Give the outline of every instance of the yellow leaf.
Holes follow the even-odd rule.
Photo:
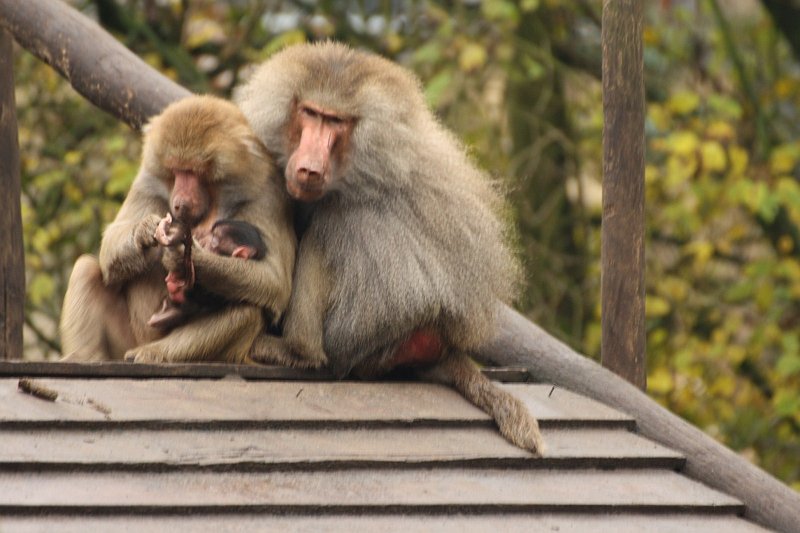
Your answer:
[[[796,165],[798,158],[798,150],[796,145],[792,144],[785,144],[775,148],[772,152],[770,158],[770,168],[773,173],[776,174],[790,173]]]
[[[50,245],[50,241],[48,232],[44,228],[40,227],[34,233],[31,244],[34,250],[40,253],[48,251]]]
[[[729,398],[732,395],[735,389],[735,380],[729,375],[722,375],[713,380],[710,387],[710,392],[717,396]]]
[[[746,357],[747,353],[746,349],[742,346],[738,345],[731,345],[727,347],[726,352],[727,357],[730,362],[735,365],[738,365],[742,363]]]
[[[404,44],[404,40],[402,36],[395,32],[389,32],[385,38],[385,44],[386,48],[389,53],[394,54],[401,50]]]
[[[226,35],[224,28],[212,18],[199,17],[191,17],[185,27],[186,38],[185,41],[185,46],[191,49],[199,47],[208,43],[220,43],[225,41]]]
[[[467,43],[462,49],[459,58],[459,65],[462,70],[467,72],[472,71],[481,67],[486,63],[487,55],[486,49],[482,45],[475,43]]]
[[[792,237],[788,235],[782,235],[778,240],[777,246],[779,250],[783,254],[788,254],[792,251],[794,247],[794,243]]]
[[[45,301],[51,298],[55,291],[55,283],[53,279],[50,275],[39,273],[34,276],[27,289],[28,296],[34,305],[40,305]]]
[[[659,179],[660,175],[660,167],[653,165],[646,165],[645,170],[645,183],[654,183]]]
[[[739,176],[744,175],[747,169],[749,161],[749,157],[747,151],[738,146],[731,146],[728,150],[728,154],[731,165],[731,174],[734,176]]]
[[[774,288],[772,284],[768,283],[763,283],[756,289],[755,300],[760,310],[765,311],[770,309],[774,301]]]
[[[648,119],[660,130],[668,130],[670,126],[670,115],[662,105],[656,104],[650,104],[648,107]]]
[[[671,96],[667,103],[668,108],[674,113],[679,114],[686,114],[690,113],[696,109],[700,102],[700,98],[698,94],[686,91],[681,91]]]
[[[665,278],[657,284],[659,291],[673,301],[678,302],[685,300],[689,290],[688,282],[680,278],[671,276]]]
[[[715,172],[720,172],[725,170],[727,162],[725,152],[720,143],[715,141],[707,141],[702,143],[701,148],[700,148],[703,167],[706,171]]]
[[[783,77],[776,81],[774,88],[777,96],[783,98],[790,96],[794,89],[795,85],[795,81],[789,78]]]
[[[699,145],[699,140],[696,134],[691,131],[682,131],[671,134],[667,141],[669,148],[675,153],[679,155],[689,155],[694,153],[697,149]]]
[[[647,378],[647,385],[648,391],[657,394],[666,394],[672,391],[674,386],[674,381],[670,371],[663,367],[658,367]]]
[[[671,307],[668,301],[658,296],[648,295],[646,298],[646,302],[645,317],[654,318],[664,316],[670,312]]]
[[[80,162],[82,158],[82,154],[77,151],[68,151],[64,156],[64,163],[68,165],[75,165]]]
[[[75,203],[80,203],[83,199],[84,195],[80,188],[72,182],[66,182],[63,190],[66,197],[71,201]]]
[[[735,131],[733,127],[730,123],[722,121],[713,121],[708,127],[706,131],[706,135],[711,138],[723,141],[729,141],[735,139]]]
[[[643,40],[646,45],[655,45],[660,42],[659,35],[654,28],[648,25],[643,30],[642,36]]]
[[[712,256],[714,251],[714,247],[713,244],[707,241],[694,241],[687,246],[687,251],[694,255],[694,263],[696,268],[700,268],[704,267]]]

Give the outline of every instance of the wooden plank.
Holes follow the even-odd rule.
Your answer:
[[[699,429],[670,412],[638,389],[588,358],[574,351],[506,305],[501,313],[498,334],[478,353],[479,359],[487,364],[525,366],[539,379],[555,383],[635,416],[637,429],[645,436],[683,453],[687,458],[687,464],[683,472],[707,484],[742,500],[747,506],[746,517],[766,527],[781,531],[796,531],[800,520],[800,494],[733,451],[727,448]]]
[[[643,3],[639,0],[604,0],[602,19],[602,66],[604,126],[603,133],[603,195],[601,237],[601,356],[603,365],[643,390],[646,386],[645,342],[644,187],[645,150],[644,145],[644,118],[645,106],[643,72],[643,50],[642,35]]]
[[[325,369],[309,370],[278,366],[256,365],[242,365],[214,363],[168,364],[132,364],[121,362],[81,363],[53,362],[0,361],[0,377],[45,377],[114,378],[136,377],[152,379],[157,378],[216,379],[227,377],[239,377],[251,380],[264,379],[277,380],[314,380],[333,379],[331,373]],[[483,373],[491,379],[504,382],[520,382],[527,383],[533,380],[526,368],[484,368]]]
[[[17,391],[17,379],[0,379],[0,427],[56,423],[61,426],[92,421],[110,424],[190,425],[215,423],[219,426],[263,426],[290,425],[368,423],[409,425],[413,424],[492,425],[487,415],[467,402],[455,391],[440,385],[415,382],[252,382],[238,380],[202,381],[172,380],[124,380],[35,379],[35,383],[57,392],[59,396],[55,402],[48,402]],[[564,390],[544,385],[507,384],[502,386],[523,400],[544,427],[593,425],[614,427],[632,427],[632,419],[607,407]]]
[[[2,194],[0,198],[0,251],[0,359],[20,358],[22,356],[24,315],[23,306],[25,295],[25,278],[20,199],[21,192],[18,136],[14,89],[12,42],[10,34],[0,27],[0,190]]]
[[[458,512],[589,511],[618,512],[639,510],[653,512],[703,511],[721,513],[740,512],[744,509],[738,501],[668,470],[576,470],[498,469],[438,469],[420,468],[399,470],[356,469],[303,472],[250,472],[246,473],[170,472],[159,473],[113,472],[78,473],[62,472],[0,472],[0,513],[59,512],[89,513],[96,512],[156,512],[160,510],[193,512],[256,511],[363,513],[373,509],[414,513],[442,511]]]
[[[136,364],[121,362],[79,363],[55,362],[0,361],[0,377],[64,377],[87,378],[164,378],[215,379],[239,377],[245,379],[259,380],[263,379],[294,380],[316,380],[333,379],[327,370],[313,370],[299,369],[280,366],[224,364],[218,363],[164,364]]]
[[[170,430],[3,430],[0,452],[0,469],[40,471],[47,468],[73,471],[106,469],[167,470],[211,469],[239,471],[322,468],[352,466],[390,467],[437,466],[509,466],[547,468],[625,467],[679,469],[683,463],[683,456],[625,430],[589,429],[554,429],[543,432],[549,447],[547,458],[535,458],[525,451],[510,444],[492,428],[422,428],[343,429],[322,430],[310,429],[245,430],[232,431]]]
[[[397,514],[357,516],[279,516],[266,514],[198,515],[194,513],[190,516],[86,516],[78,517],[66,515],[0,518],[0,529],[5,533],[26,533],[46,531],[57,531],[64,533],[143,531],[150,533],[173,533],[177,531],[191,531],[195,533],[270,531],[289,531],[343,533],[367,531],[379,531],[383,533],[410,533],[435,531],[439,533],[484,533],[488,531],[502,531],[506,533],[528,533],[535,531],[570,533],[762,533],[766,530],[739,518],[725,515],[657,514],[624,513],[614,514],[590,514],[586,513],[479,515],[432,514],[425,516],[410,516]]]

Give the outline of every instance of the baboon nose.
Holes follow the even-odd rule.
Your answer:
[[[313,187],[317,186],[321,183],[322,179],[322,175],[320,172],[306,168],[299,168],[298,171],[298,180],[302,187]]]

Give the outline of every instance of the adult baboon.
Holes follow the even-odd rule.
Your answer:
[[[207,360],[244,361],[254,338],[262,328],[264,309],[276,320],[282,315],[289,301],[296,247],[290,203],[274,164],[239,109],[231,103],[209,96],[193,96],[171,104],[145,128],[142,164],[116,219],[104,232],[98,259],[87,254],[76,261],[65,297],[60,327],[64,361],[91,361],[123,358],[144,362]],[[184,259],[182,243],[161,247],[154,236],[158,224],[167,212],[188,223],[195,237],[202,240],[217,220],[234,218],[256,226],[271,251],[262,261],[248,261],[219,255],[197,246],[192,258],[198,284],[233,303],[212,314],[202,316],[165,334],[147,323],[166,297],[165,275]]]
[[[500,304],[510,300],[518,269],[504,239],[504,227],[497,215],[503,204],[495,186],[478,170],[452,135],[438,123],[426,105],[419,82],[410,72],[380,57],[330,42],[286,48],[257,69],[252,79],[237,92],[237,101],[265,145],[276,152],[279,165],[285,168],[286,189],[297,201],[314,203],[312,215],[301,241],[292,297],[285,320],[283,340],[262,336],[256,342],[254,357],[311,366],[327,363],[337,375],[375,376],[402,365],[414,367],[423,378],[451,384],[473,403],[490,413],[507,439],[535,453],[543,453],[543,444],[538,425],[521,402],[486,379],[467,355],[491,336]]]

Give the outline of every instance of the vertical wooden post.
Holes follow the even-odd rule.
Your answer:
[[[603,199],[601,241],[601,286],[602,326],[601,359],[603,365],[642,389],[646,389],[645,333],[644,240],[644,116],[643,49],[642,34],[643,0],[604,0],[602,19],[602,63],[604,124],[603,137]]]
[[[20,203],[21,188],[20,181],[20,168],[13,71],[12,40],[8,32],[0,27],[0,192],[0,274],[0,359],[22,358],[22,333],[24,318],[24,297],[25,293],[24,260]]]

